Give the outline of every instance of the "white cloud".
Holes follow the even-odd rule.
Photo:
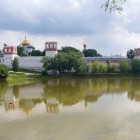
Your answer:
[[[119,54],[126,55],[126,51],[131,48],[140,47],[140,30],[139,26],[140,22],[139,16],[140,12],[140,0],[127,1],[121,14],[115,13],[108,13],[104,12],[104,10],[100,8],[102,1],[84,0],[58,0],[60,1],[52,0],[26,0],[22,1],[18,0],[7,0],[3,1],[0,1],[0,18],[2,19],[0,22],[0,37],[1,39],[0,44],[2,49],[3,44],[6,43],[10,45],[18,45],[20,41],[24,40],[24,36],[26,33],[33,44],[38,49],[42,49],[43,51],[45,41],[52,41],[50,40],[58,41],[59,45],[59,49],[62,46],[72,46],[82,50],[82,44],[85,40],[87,42],[88,48],[92,48],[97,50],[100,53],[104,55]]]

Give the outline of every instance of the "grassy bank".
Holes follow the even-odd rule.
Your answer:
[[[12,79],[26,79],[39,78],[44,77],[42,75],[34,74],[27,73],[29,74],[23,73],[10,73],[7,79],[9,80]]]
[[[140,77],[140,74],[136,75],[135,75],[131,73],[123,74],[119,73],[115,73],[99,74],[67,74],[51,75],[43,75],[35,73],[18,73],[10,72],[9,76],[8,76],[7,80],[23,79],[31,79],[46,78],[54,78],[69,77],[90,77],[92,78],[97,77],[95,78],[100,77],[100,78],[104,77],[106,78],[113,77]]]

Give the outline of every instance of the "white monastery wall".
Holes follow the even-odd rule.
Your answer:
[[[12,59],[13,61],[16,56],[17,58],[19,63],[19,67],[22,68],[33,70],[42,71],[43,69],[43,63],[41,61],[43,57],[43,56],[29,56],[21,57],[17,55],[17,47],[4,45],[3,50],[3,57],[0,57],[0,64],[3,64],[10,68],[12,68]],[[50,57],[55,57],[55,56],[57,53],[57,42],[45,42],[45,53],[46,55],[44,56]],[[28,49],[25,51],[30,52],[32,52],[33,49],[31,48],[27,48],[29,47],[24,46],[24,49]],[[24,43],[28,43],[26,39],[26,36],[24,42]]]
[[[51,57],[55,57],[55,56],[57,53],[57,51],[46,51],[45,54],[45,56]]]
[[[17,55],[15,54],[6,54],[5,56],[4,54],[3,60],[3,64],[6,65],[6,66],[11,68],[12,66],[12,59],[13,61],[16,56],[17,58]]]
[[[41,61],[43,57],[39,56],[34,56],[36,57],[30,56],[20,57],[16,55],[7,54],[5,55],[3,56],[5,57],[0,57],[0,64],[3,64],[10,68],[12,68],[12,59],[13,61],[16,56],[17,58],[19,63],[19,67],[22,68],[33,70],[42,71],[43,69],[43,65]]]
[[[18,58],[19,66],[20,68],[24,68],[34,70],[43,70],[43,65],[41,61],[43,57],[39,56],[34,56],[36,57],[30,56],[26,57],[28,56],[24,57],[16,57]]]

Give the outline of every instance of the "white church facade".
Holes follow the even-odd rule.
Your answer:
[[[21,68],[29,69],[31,70],[42,71],[43,69],[43,65],[41,61],[43,58],[43,56],[26,56],[22,57],[17,55],[17,47],[4,45],[3,50],[3,56],[0,57],[0,64],[3,64],[10,68],[12,67],[12,60],[14,60],[15,56],[18,60],[20,69]],[[53,41],[51,42],[45,42],[45,56],[50,57],[55,57],[55,54],[56,56],[58,50],[57,45],[58,43]],[[27,48],[27,47],[26,45],[26,50]],[[29,49],[31,49],[30,46]],[[27,45],[27,41],[26,44]]]

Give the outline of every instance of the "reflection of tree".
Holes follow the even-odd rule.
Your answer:
[[[132,78],[131,85],[131,86],[128,92],[128,98],[132,100],[139,101],[140,101],[140,86],[139,81],[140,79],[138,78],[134,78],[133,80]]]
[[[23,108],[23,110],[27,116],[28,116],[31,111],[32,113],[32,109],[34,106],[32,100],[21,100],[19,105],[20,105],[21,108]]]
[[[44,91],[43,95],[44,99],[55,97],[59,102],[59,103],[63,103],[63,105],[72,105],[82,100],[84,100],[87,102],[96,102],[101,95],[106,94],[121,94],[131,90],[131,88],[132,78],[56,78],[52,79],[49,79],[43,82],[44,83],[45,83]]]
[[[121,78],[97,78],[95,79],[91,79],[91,84],[90,89],[93,94],[98,94],[100,95],[105,93],[108,94],[112,93],[110,94],[122,93],[128,91],[128,90],[130,87],[130,85],[131,79],[123,78],[125,79]]]
[[[78,102],[83,99],[84,99],[84,97],[86,86],[85,81],[84,79],[80,80],[76,78],[72,79],[73,78],[62,78],[60,79],[52,79],[45,82],[44,92],[43,96],[45,97],[43,98],[50,98],[54,97],[60,102],[58,103],[63,103],[63,105],[72,105]]]
[[[6,90],[7,92],[8,87],[8,83],[5,79],[4,81],[0,81],[0,98],[4,93],[5,95]]]
[[[16,98],[19,98],[19,92],[20,94],[19,86],[17,85],[15,86],[13,86],[13,93]]]
[[[15,97],[20,99],[20,103],[19,104],[21,108],[23,108],[27,115],[32,109],[34,107],[38,104],[40,104],[43,100],[46,104],[46,109],[47,109],[51,112],[58,112],[59,107],[59,103],[63,104],[65,106],[69,105],[73,105],[81,101],[85,101],[85,106],[90,102],[97,102],[103,94],[120,94],[129,92],[128,93],[128,98],[132,100],[140,101],[140,91],[139,80],[140,78],[91,78],[75,77],[77,78],[70,77],[64,78],[60,77],[62,78],[48,78],[44,80],[41,81],[44,87],[44,91],[43,93],[39,93],[37,92],[37,98],[35,93],[32,93],[31,96],[27,97],[27,99],[20,95],[20,86],[13,86],[13,94]],[[8,88],[8,82],[4,81],[0,81],[0,98],[5,93]],[[36,87],[36,83],[30,84],[25,84],[31,92],[35,85]],[[42,84],[39,88],[41,89],[40,91],[42,92]],[[57,102],[51,102],[52,100],[53,99]]]

